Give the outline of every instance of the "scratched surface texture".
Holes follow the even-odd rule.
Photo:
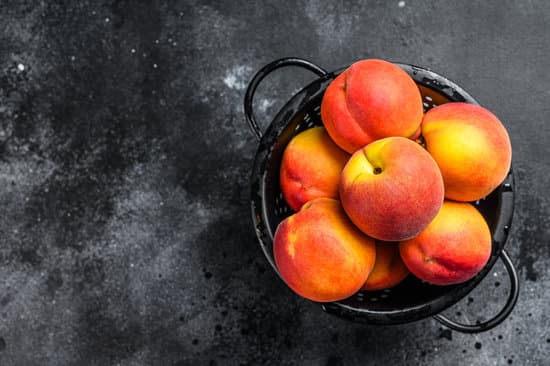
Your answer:
[[[545,365],[550,358],[550,98],[550,3],[546,1],[292,1],[27,1],[0,1],[0,365],[445,365]],[[251,222],[249,181],[258,141],[245,124],[242,102],[247,84],[255,72],[270,61],[285,56],[304,57],[331,71],[363,58],[374,57],[428,67],[457,82],[501,118],[511,135],[517,190],[514,220],[507,248],[520,274],[521,292],[516,308],[503,325],[478,335],[466,335],[445,329],[432,318],[399,326],[367,326],[344,321],[323,312],[319,307],[294,295],[274,274],[259,248]],[[499,312],[509,288],[503,264],[498,263],[478,288],[444,314],[468,323],[486,319]],[[256,96],[255,111],[263,129],[290,96],[315,77],[306,71],[292,68],[278,71],[264,81]]]

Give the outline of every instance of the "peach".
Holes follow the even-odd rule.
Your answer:
[[[446,200],[435,218],[418,236],[400,243],[399,250],[404,263],[415,276],[429,283],[437,285],[449,285],[464,282],[475,276],[484,266],[490,257],[492,246],[492,238],[488,225],[478,210],[470,203]]]
[[[441,170],[445,186],[445,198],[460,201],[473,201],[483,198],[501,184],[510,169],[512,152],[509,136],[501,121],[490,111],[480,106],[459,102],[453,102],[440,105],[426,112],[422,124],[422,134],[425,141],[426,148],[436,161]]]
[[[395,286],[405,279],[410,272],[403,262],[399,252],[399,247],[397,243],[376,241],[376,257],[374,267],[371,273],[362,288],[362,290],[369,291],[381,290],[393,287]]]
[[[304,131],[294,136],[286,147],[283,154],[280,171],[280,185],[283,196],[288,204],[294,211],[298,211],[304,203],[313,199],[323,197],[338,199],[338,186],[341,172],[350,155],[340,149],[331,139],[323,127],[316,127]]]
[[[327,302],[341,300],[350,296],[357,292],[365,282],[374,265],[376,252],[374,240],[361,232],[349,221],[344,212],[339,201],[328,198],[318,198],[304,204],[300,211],[288,217],[278,225],[274,236],[273,249],[275,263],[281,277],[292,290],[304,298],[319,302]]]
[[[334,79],[328,86],[321,103],[321,116],[323,123],[332,139],[345,151],[352,153],[375,140],[391,136],[413,137],[421,124],[423,113],[423,106],[420,92],[414,80],[404,71],[396,65],[387,61],[376,59],[366,59],[354,63]]]
[[[411,238],[425,228],[438,212],[444,199],[444,190],[442,176],[436,163],[426,150],[416,142],[403,137],[388,137],[371,143],[353,154],[342,171],[340,183],[340,197],[343,207],[353,223],[362,231],[373,238],[385,241],[399,241]]]

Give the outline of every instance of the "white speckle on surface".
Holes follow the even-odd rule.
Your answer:
[[[154,69],[158,68],[158,66],[155,62],[155,64],[153,64],[153,68],[156,68]]]
[[[77,60],[76,59],[76,58],[73,54],[71,57],[70,55],[70,60],[73,61]]]
[[[136,51],[133,47],[131,50],[132,55],[133,54],[137,52]]]
[[[25,65],[21,63],[20,62],[17,66],[17,69],[20,71],[24,71],[25,69]]]
[[[259,103],[259,110],[262,112],[266,112],[268,108],[272,106],[274,103],[274,101],[266,99],[261,99],[261,101]]]
[[[399,1],[398,3],[398,7],[402,8],[405,7],[406,4],[405,1]]]
[[[105,20],[106,23],[109,23],[110,22],[110,18],[108,17],[106,17]]]
[[[227,72],[223,80],[226,86],[230,88],[230,89],[241,90],[245,89],[247,84],[248,74],[250,72],[251,68],[248,66],[243,65],[239,65],[227,71]]]
[[[157,39],[153,42],[155,42],[155,44],[159,44],[159,40]]]

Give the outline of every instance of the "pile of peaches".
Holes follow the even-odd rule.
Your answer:
[[[394,287],[411,274],[428,283],[440,286],[461,283],[474,277],[488,262],[492,247],[492,236],[486,221],[472,203],[488,195],[502,183],[510,169],[512,149],[508,133],[499,119],[485,107],[459,102],[444,103],[424,112],[422,96],[414,80],[398,66],[385,60],[365,59],[354,63],[340,74],[328,85],[321,104],[322,126],[308,129],[294,136],[284,150],[279,175],[283,197],[294,212],[278,225],[274,237],[273,248],[275,263],[282,278],[293,291],[303,297],[318,302],[338,301],[349,297],[360,291],[373,291]]]

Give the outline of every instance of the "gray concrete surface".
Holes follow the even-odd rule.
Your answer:
[[[550,3],[543,1],[299,1],[256,2],[242,1],[1,1],[0,10],[0,365],[548,365],[550,354],[550,194],[550,106],[550,36]],[[466,335],[445,329],[432,319],[396,326],[367,326],[339,320],[290,292],[271,270],[256,241],[249,210],[249,175],[258,142],[246,127],[241,103],[249,79],[264,64],[283,56],[304,56],[330,71],[362,58],[374,57],[426,66],[456,81],[503,120],[512,138],[517,188],[514,222],[507,247],[521,275],[521,292],[516,308],[504,323],[487,333]],[[498,264],[482,284],[446,314],[466,322],[488,318],[498,311],[509,288],[503,266]],[[287,69],[269,77],[257,93],[257,113],[263,127],[290,96],[313,77],[307,71]]]

